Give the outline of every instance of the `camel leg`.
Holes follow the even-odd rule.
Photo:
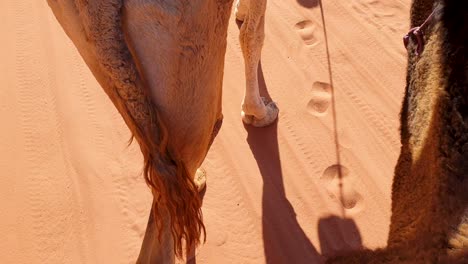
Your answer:
[[[240,31],[240,42],[244,58],[245,65],[246,87],[244,98],[242,104],[242,118],[245,123],[260,127],[266,126],[272,123],[276,120],[279,111],[274,102],[268,102],[260,96],[258,80],[258,70],[264,38],[264,22],[266,7],[266,0],[239,0],[236,5],[236,19],[243,21]]]
[[[168,220],[163,222],[163,227],[160,234],[154,220],[154,216],[153,205],[148,220],[147,227],[141,249],[136,263],[139,264],[162,263],[166,263],[168,264],[175,263],[174,246],[173,240],[169,226],[169,220],[166,214],[159,216],[165,218]]]

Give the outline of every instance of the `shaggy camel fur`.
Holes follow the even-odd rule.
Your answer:
[[[48,0],[49,5],[61,26],[72,41],[97,80],[111,99],[139,144],[144,158],[144,177],[152,192],[154,200],[138,263],[174,263],[174,255],[182,256],[184,240],[187,251],[199,244],[201,235],[205,230],[202,219],[200,198],[198,192],[205,182],[204,172],[197,171],[221,125],[222,115],[221,102],[224,61],[228,21],[234,0]],[[240,41],[245,61],[246,83],[245,97],[242,103],[242,120],[257,127],[273,123],[279,111],[273,102],[266,102],[259,94],[257,70],[264,37],[264,16],[267,0],[245,1],[237,2],[237,17],[243,21],[240,31]]]
[[[430,27],[425,30],[425,48],[419,56],[415,54],[417,48],[414,37],[410,42],[407,75],[407,85],[401,113],[401,153],[396,167],[392,190],[392,216],[387,248],[374,251],[369,250],[331,259],[329,263],[468,263],[468,34],[468,2],[456,0],[414,0],[411,9],[411,27],[421,25],[436,6],[440,5],[440,11],[436,13]]]

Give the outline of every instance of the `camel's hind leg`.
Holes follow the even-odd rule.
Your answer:
[[[245,63],[246,85],[245,95],[242,104],[242,118],[245,123],[259,127],[266,126],[272,123],[276,120],[279,111],[274,102],[268,102],[260,96],[258,80],[258,70],[264,38],[264,22],[266,7],[266,0],[238,0],[236,7],[236,19],[243,21],[240,31],[240,42],[243,53]]]

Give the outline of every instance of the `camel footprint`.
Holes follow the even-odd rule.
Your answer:
[[[312,21],[308,20],[304,20],[297,23],[296,22],[295,28],[301,38],[307,46],[315,46],[319,41],[316,35],[316,31],[317,27]]]
[[[316,116],[323,116],[326,114],[331,102],[331,86],[327,83],[319,82],[315,82],[312,86],[312,97],[308,103],[307,108],[309,113]]]
[[[362,195],[355,190],[353,184],[354,177],[348,168],[344,166],[335,164],[327,168],[323,173],[321,179],[325,185],[326,190],[331,198],[338,200],[343,207],[348,210],[360,208],[362,203],[363,199]]]

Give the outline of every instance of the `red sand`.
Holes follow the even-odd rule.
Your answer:
[[[238,39],[238,29],[232,17],[230,24],[224,83],[224,124],[204,164],[208,174],[207,189],[203,204],[203,212],[208,234],[207,243],[198,249],[196,263],[313,263],[321,261],[321,255],[364,246],[372,248],[385,246],[390,218],[390,190],[395,162],[399,151],[398,117],[404,86],[406,55],[401,39],[408,27],[409,1],[368,0],[324,1],[334,78],[340,160],[344,174],[340,191],[328,72],[320,9],[315,0],[269,0],[267,13],[265,45],[262,60],[262,85],[281,108],[278,125],[262,129],[244,127],[240,119],[240,105],[244,88],[243,61]],[[1,263],[134,263],[139,252],[151,203],[151,196],[141,175],[142,161],[137,144],[125,147],[130,135],[123,121],[55,20],[45,1],[1,0],[0,8],[5,13],[0,19],[0,34],[3,39],[0,51],[0,118],[2,125],[0,132],[0,233]]]

